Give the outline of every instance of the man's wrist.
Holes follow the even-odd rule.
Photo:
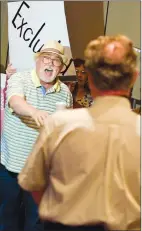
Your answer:
[[[37,109],[33,107],[30,109],[29,115],[30,113],[30,117],[33,117],[36,112],[37,112]]]

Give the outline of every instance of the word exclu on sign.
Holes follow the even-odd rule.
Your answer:
[[[35,34],[32,29],[32,28],[26,26],[28,26],[28,22],[25,22],[25,21],[24,17],[21,16],[20,11],[23,6],[26,6],[29,10],[30,6],[24,1],[23,1],[14,17],[12,21],[13,26],[18,30],[19,30],[20,34],[19,32],[19,37],[24,37],[22,38],[26,41],[30,41],[29,46],[31,48],[33,44],[33,52],[35,52],[35,53],[40,51],[44,44],[43,43],[37,51],[36,48],[37,45],[40,41],[40,39],[36,40],[36,39],[44,27],[45,25],[45,23],[43,23],[39,29]],[[16,18],[19,17],[21,18],[21,25],[16,26]]]

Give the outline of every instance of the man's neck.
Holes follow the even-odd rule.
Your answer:
[[[126,90],[128,91],[124,90],[117,90],[115,91],[111,90],[109,91],[105,91],[100,93],[100,96],[122,96],[129,97],[130,95],[130,91]]]
[[[91,93],[94,99],[97,97],[102,96],[122,96],[123,97],[124,96],[129,98],[130,94],[130,90],[114,90],[104,91],[100,91],[94,87],[95,88],[91,89]]]
[[[41,85],[46,89],[48,89],[52,87],[56,82],[56,80],[55,80],[51,83],[47,83],[41,80],[40,81]]]

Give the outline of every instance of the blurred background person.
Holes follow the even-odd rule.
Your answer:
[[[90,90],[95,102],[90,108],[83,108],[75,110],[66,110],[55,113],[49,116],[25,165],[18,178],[20,186],[24,189],[32,193],[36,192],[40,196],[35,198],[39,206],[39,211],[40,217],[46,221],[46,230],[90,230],[97,231],[101,230],[107,226],[108,230],[140,230],[141,223],[140,206],[140,116],[132,111],[129,98],[131,88],[136,80],[138,75],[137,66],[137,56],[133,47],[132,41],[125,36],[121,35],[115,36],[101,36],[89,43],[85,51],[85,63],[87,70]],[[102,229],[98,225],[102,225]]]
[[[77,78],[77,82],[72,90],[73,100],[73,107],[76,108],[89,107],[91,106],[93,102],[93,97],[92,99],[88,83],[88,78],[87,73],[85,69],[85,61],[82,59],[76,58],[78,59],[74,59],[74,64],[76,72]]]
[[[141,107],[140,107],[133,109],[134,112],[140,115],[141,115]]]

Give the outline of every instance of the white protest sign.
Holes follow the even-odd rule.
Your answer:
[[[43,45],[45,43],[49,40],[54,40],[61,41],[61,44],[67,48],[69,58],[73,58],[70,49],[70,44],[69,40],[67,27],[63,1],[20,1],[16,2],[8,2],[8,17],[9,39],[9,55],[10,61],[13,65],[19,71],[25,70],[33,68],[35,64],[33,56],[34,52],[39,51]],[[75,75],[75,70],[72,70],[74,73]]]

